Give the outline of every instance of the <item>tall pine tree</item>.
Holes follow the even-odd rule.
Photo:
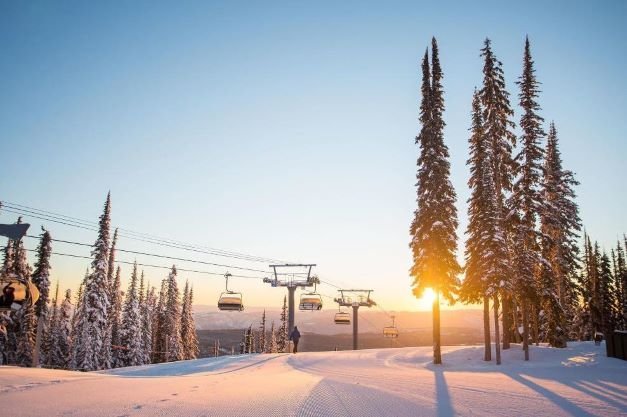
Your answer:
[[[166,361],[177,361],[183,359],[183,346],[181,340],[181,334],[180,329],[181,319],[180,296],[177,281],[177,271],[174,265],[168,277],[167,284],[167,299],[165,307],[165,318],[163,326],[163,331],[165,338],[165,342]]]
[[[183,359],[196,359],[199,353],[199,349],[194,320],[193,315],[193,288],[189,288],[188,282],[186,282],[183,299],[181,325],[181,338],[184,350],[183,355]]]
[[[288,336],[288,314],[287,299],[284,295],[283,305],[281,311],[280,321],[281,323],[278,330],[277,341],[277,345],[278,351],[282,353],[286,352],[289,346]]]
[[[502,263],[508,257],[503,245],[504,237],[497,213],[495,209],[495,190],[493,180],[490,155],[491,149],[483,130],[483,118],[479,94],[475,91],[472,104],[472,119],[471,136],[469,140],[470,148],[470,157],[467,163],[470,167],[471,176],[468,183],[471,190],[471,196],[469,200],[468,213],[469,222],[467,230],[465,278],[462,284],[460,295],[461,301],[473,303],[483,301],[484,317],[484,360],[491,361],[491,345],[489,307],[489,301],[496,293],[497,286],[507,266]]]
[[[142,344],[144,352],[144,363],[149,364],[152,360],[153,341],[154,339],[153,335],[154,317],[157,305],[155,290],[155,288],[148,285],[145,302],[142,309]]]
[[[78,329],[76,333],[76,350],[75,365],[78,369],[87,371],[103,369],[108,365],[106,350],[111,348],[105,346],[108,329],[108,315],[109,303],[108,294],[109,290],[107,279],[108,260],[110,245],[110,217],[111,205],[110,194],[108,194],[104,207],[104,211],[100,219],[98,237],[94,245],[92,252],[93,259],[91,267],[91,272],[85,283],[81,305],[81,312],[77,323]]]
[[[538,113],[541,109],[537,101],[540,90],[535,75],[534,62],[531,56],[529,40],[527,37],[525,44],[523,64],[523,72],[517,83],[520,88],[519,103],[523,111],[520,122],[522,131],[520,152],[516,155],[514,168],[515,181],[513,185],[513,191],[508,202],[513,247],[512,254],[515,293],[521,306],[523,322],[523,347],[525,360],[529,360],[529,351],[528,347],[530,310],[534,305],[534,323],[537,323],[538,305],[539,299],[536,282],[536,278],[543,263],[539,244],[540,238],[537,226],[538,215],[542,204],[540,185],[542,169],[543,150],[540,143],[545,134],[542,127],[543,119]]]
[[[40,294],[35,307],[35,313],[37,320],[37,325],[35,349],[35,354],[33,360],[33,366],[39,366],[40,361],[45,359],[46,352],[45,345],[42,345],[44,337],[47,331],[47,324],[49,320],[49,308],[48,304],[49,300],[50,282],[50,258],[52,250],[51,243],[51,236],[49,232],[42,228],[43,231],[37,251],[37,261],[35,264],[35,270],[32,276],[32,282],[38,289]]]
[[[123,348],[118,354],[118,358],[121,366],[135,366],[143,364],[143,359],[144,353],[142,349],[141,319],[138,292],[138,277],[137,262],[134,262],[133,270],[125,298],[122,315],[122,324],[120,332],[120,343]]]
[[[65,294],[65,297],[58,311],[58,315],[52,331],[52,337],[53,343],[49,363],[53,367],[66,369],[70,367],[71,351],[71,320],[72,314],[71,291],[68,289]]]
[[[548,133],[542,184],[542,204],[540,217],[542,238],[542,256],[545,261],[541,268],[541,300],[547,323],[547,340],[550,345],[556,347],[565,347],[568,338],[567,323],[574,321],[578,302],[574,278],[578,264],[579,250],[577,244],[578,236],[581,226],[575,196],[574,187],[578,184],[572,172],[563,169],[558,143],[557,130],[552,122]]]
[[[458,224],[455,204],[456,195],[449,178],[450,174],[449,153],[443,139],[444,122],[442,116],[444,109],[443,89],[441,84],[442,74],[439,60],[437,41],[432,38],[432,68],[430,74],[428,52],[423,59],[422,102],[420,108],[421,131],[416,140],[420,147],[420,155],[418,159],[417,188],[417,207],[410,229],[413,264],[410,272],[413,279],[413,294],[420,299],[426,288],[431,288],[435,294],[433,305],[433,324],[434,364],[441,364],[440,333],[440,295],[452,303],[459,284],[458,275],[461,270],[455,255],[457,244],[456,228]]]
[[[479,93],[483,110],[484,132],[489,148],[490,169],[494,191],[493,203],[495,212],[493,216],[495,229],[494,234],[497,239],[506,238],[500,245],[508,250],[507,255],[494,261],[493,270],[494,281],[492,285],[496,286],[493,296],[494,306],[494,316],[499,318],[499,296],[503,302],[503,347],[508,349],[509,345],[511,326],[511,299],[513,291],[513,284],[511,280],[511,263],[509,257],[507,212],[506,197],[511,190],[516,164],[512,156],[512,150],[516,143],[516,136],[513,132],[514,124],[510,119],[514,114],[509,101],[509,94],[506,90],[502,64],[493,53],[490,40],[486,39],[480,53],[484,60],[483,75],[483,85]],[[495,321],[495,336],[497,345],[499,344],[499,323]],[[500,364],[500,347],[496,346],[496,361]],[[509,270],[503,270],[506,265]]]
[[[166,360],[166,337],[165,330],[166,314],[167,292],[168,279],[162,279],[157,306],[153,318],[153,358],[152,362],[162,362]]]

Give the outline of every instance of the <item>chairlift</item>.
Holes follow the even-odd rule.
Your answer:
[[[225,292],[222,292],[218,301],[218,309],[224,311],[244,311],[243,301],[242,293],[232,291],[228,289],[228,280],[231,275],[228,271],[225,275],[226,284],[226,288]]]
[[[321,295],[316,292],[316,288],[317,284],[314,282],[314,291],[307,293],[301,295],[300,300],[299,306],[299,310],[316,311],[321,310],[323,305]]]
[[[349,325],[351,324],[351,320],[350,315],[348,312],[342,311],[338,308],[339,312],[335,313],[334,320],[335,324],[344,325]]]
[[[0,295],[0,312],[6,312],[17,311],[25,307],[34,305],[39,298],[40,293],[38,289],[29,279],[25,279],[13,274],[0,277],[0,287],[2,291]]]
[[[392,324],[391,326],[387,326],[383,328],[383,336],[386,338],[398,338],[399,333],[398,330],[395,325],[395,316],[391,316],[392,320]]]

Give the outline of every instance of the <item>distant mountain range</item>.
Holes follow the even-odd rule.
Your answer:
[[[406,311],[385,313],[379,310],[362,308],[359,313],[359,323],[360,333],[380,333],[383,327],[392,324],[389,315],[396,315],[396,325],[400,331],[412,332],[431,329],[432,323],[431,312],[412,312]],[[251,325],[256,329],[259,325],[263,308],[248,308],[242,312],[234,312],[218,311],[215,306],[198,305],[193,307],[197,330],[206,330],[244,329]],[[295,321],[301,332],[331,335],[336,334],[348,334],[352,332],[352,326],[342,325],[336,325],[333,320],[337,309],[324,309],[320,311],[297,311]],[[444,334],[447,328],[464,329],[483,332],[482,310],[441,310],[441,327]],[[280,320],[280,309],[266,309],[267,330],[271,325],[273,320],[278,327]]]

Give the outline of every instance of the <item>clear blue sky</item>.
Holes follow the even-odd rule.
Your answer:
[[[451,151],[452,180],[458,193],[461,242],[466,224],[467,141],[472,90],[482,82],[479,50],[486,35],[492,39],[495,52],[502,61],[513,103],[517,101],[516,79],[520,75],[524,36],[529,34],[538,77],[542,84],[542,116],[557,123],[565,167],[574,170],[581,183],[578,191],[582,217],[590,234],[608,247],[626,230],[624,173],[627,96],[627,2],[529,2],[504,5],[500,2],[355,2],[292,2],[281,4],[197,1],[33,2],[4,1],[0,3],[0,137],[2,153],[0,199],[96,221],[108,189],[113,193],[113,224],[180,240],[277,258],[318,263],[321,278],[351,286],[375,288],[375,296],[388,310],[417,307],[410,294],[408,228],[415,206],[416,136],[419,95],[419,61],[433,34],[439,41],[446,93],[445,140]],[[283,293],[256,282],[232,282],[246,291],[249,305],[278,305]],[[77,285],[88,262],[54,258],[54,276],[64,287]],[[191,274],[181,274],[196,284],[198,303],[214,303],[223,282]],[[47,223],[55,237],[93,242],[94,234]],[[179,256],[191,255],[123,240],[119,246]],[[54,250],[85,254],[88,250],[57,244]],[[146,271],[154,283],[164,277],[165,271]],[[15,221],[6,212],[0,221]]]

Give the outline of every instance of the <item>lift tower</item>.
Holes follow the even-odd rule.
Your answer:
[[[369,308],[376,305],[374,301],[370,299],[370,295],[373,290],[355,289],[339,289],[340,297],[335,299],[339,306],[352,307],[353,311],[353,350],[358,350],[358,311],[360,307],[367,307]],[[356,294],[356,298],[345,296],[345,293],[352,293]]]
[[[319,279],[315,276],[311,276],[311,270],[317,264],[283,264],[279,265],[268,265],[273,269],[274,278],[264,278],[262,282],[271,284],[272,287],[287,287],[288,291],[288,321],[289,333],[291,333],[294,327],[295,309],[295,290],[299,287],[304,288],[313,286],[320,283]],[[291,273],[285,272],[279,273],[277,269],[284,269],[294,269],[296,268],[305,269],[306,272],[295,272]]]

